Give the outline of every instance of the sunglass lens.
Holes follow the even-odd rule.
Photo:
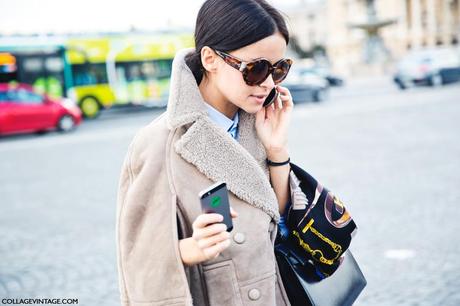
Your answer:
[[[283,60],[277,64],[275,69],[273,72],[273,79],[275,83],[279,83],[283,81],[286,77],[289,71],[291,65],[291,61],[289,60]]]
[[[262,61],[257,61],[250,64],[246,67],[247,71],[246,76],[245,74],[246,82],[249,84],[256,85],[254,84],[259,84],[265,80],[268,75],[269,67],[269,62],[264,60],[260,60]]]

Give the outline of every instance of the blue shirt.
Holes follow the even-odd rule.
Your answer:
[[[238,140],[238,130],[239,118],[239,114],[238,111],[233,119],[233,120],[228,118],[228,117],[223,114],[207,103],[205,103],[207,107],[208,113],[211,120],[226,131],[236,140]]]
[[[280,217],[279,223],[279,227],[280,233],[283,238],[287,238],[289,234],[289,230],[286,223],[290,206],[291,206],[291,201],[287,201],[289,202],[286,205],[285,211]]]

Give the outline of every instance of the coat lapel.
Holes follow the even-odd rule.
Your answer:
[[[249,204],[262,210],[278,222],[279,212],[276,196],[270,184],[268,170],[265,164],[266,152],[257,136],[254,124],[255,116],[240,110],[239,137],[239,142],[235,141],[231,136],[209,119],[204,103],[193,75],[184,60],[185,56],[191,49],[181,51],[177,54],[173,64],[170,98],[168,102],[168,125],[173,129],[183,126],[187,128],[184,134],[175,144],[175,151],[188,162],[196,166],[198,170],[212,180],[226,182],[228,188],[233,194]]]

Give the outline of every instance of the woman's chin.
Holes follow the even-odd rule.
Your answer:
[[[240,107],[242,109],[247,113],[251,114],[255,114],[260,111],[263,107],[263,105],[251,103],[246,104],[248,105],[244,105]]]

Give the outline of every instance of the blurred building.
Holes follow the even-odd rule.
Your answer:
[[[412,48],[429,47],[443,45],[458,45],[460,38],[460,0],[321,0],[313,2],[304,0],[297,6],[287,11],[292,29],[292,33],[300,47],[305,50],[312,50],[321,46],[325,48],[333,69],[337,72],[346,75],[357,74],[380,73],[390,68],[393,61],[399,58]],[[359,27],[365,27],[367,23],[370,32],[376,31],[382,42],[382,55],[371,63],[366,60],[365,49],[369,39],[368,33]],[[381,28],[378,24],[385,24]]]

